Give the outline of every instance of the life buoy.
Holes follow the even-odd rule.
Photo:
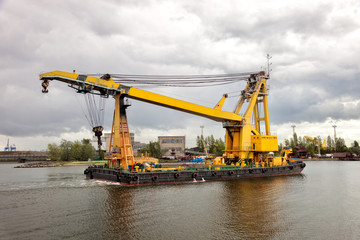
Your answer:
[[[212,176],[216,176],[218,174],[216,172],[212,172],[211,174]]]
[[[137,176],[133,176],[132,180],[134,181],[138,181],[139,177]]]
[[[303,168],[307,165],[305,163],[301,163],[300,167]]]
[[[291,166],[287,167],[291,170],[293,169],[293,166]]]
[[[197,173],[193,173],[192,176],[194,178],[195,178],[199,175]]]
[[[152,181],[155,181],[153,182],[157,181],[158,177],[159,176],[153,176],[152,179]]]
[[[253,173],[253,170],[251,169],[248,170],[249,173]]]
[[[175,178],[179,178],[180,174],[179,173],[175,173],[174,176]]]
[[[84,172],[85,175],[89,173],[89,170],[87,169],[85,169]]]
[[[234,173],[234,171],[229,171],[229,175],[233,175]]]

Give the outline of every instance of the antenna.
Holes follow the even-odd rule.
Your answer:
[[[336,148],[336,127],[337,127],[335,124],[331,126],[334,128],[334,136],[335,150]]]
[[[292,125],[291,127],[293,128],[293,136],[295,133],[295,129],[296,125]]]
[[[200,126],[201,130],[201,135],[203,138],[203,130],[204,126],[202,125]]]
[[[334,123],[335,124],[331,126],[334,128],[334,146],[335,144],[334,149],[336,152],[336,144],[337,140],[336,135],[336,127],[337,127],[336,123],[340,121],[337,120],[333,120],[335,121],[330,121],[330,123]]]
[[[272,65],[272,63],[270,63],[270,59],[272,59],[272,55],[271,57],[270,54],[267,54],[267,67],[268,65],[267,70],[268,71],[267,76],[270,77],[270,73],[272,70],[271,68],[270,70],[270,65]]]

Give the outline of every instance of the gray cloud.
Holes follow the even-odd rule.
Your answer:
[[[89,128],[77,99],[82,100],[82,96],[75,96],[74,91],[62,83],[51,83],[49,95],[42,95],[38,74],[43,71],[62,70],[83,73],[182,74],[200,74],[256,71],[266,64],[265,57],[266,53],[272,54],[273,58],[270,98],[270,118],[275,125],[290,122],[323,122],[328,119],[359,120],[359,81],[360,63],[357,59],[360,53],[360,47],[357,43],[360,36],[359,2],[350,0],[341,2],[331,1],[324,3],[312,1],[295,4],[280,1],[271,4],[266,1],[257,1],[245,4],[238,1],[219,2],[215,1],[101,1],[4,1],[0,2],[0,80],[2,92],[0,96],[0,136],[59,136],[64,132],[76,132],[83,127]],[[198,117],[134,101],[127,113],[132,129],[140,133],[141,129],[150,128],[161,130],[188,129],[192,121],[198,123]],[[148,89],[185,100],[212,107],[225,92],[241,91],[246,83],[242,83],[214,88],[188,89]],[[110,130],[112,116],[113,100],[108,99],[105,127]],[[236,99],[231,98],[224,108],[229,111],[233,110]],[[219,124],[207,122],[210,128]]]

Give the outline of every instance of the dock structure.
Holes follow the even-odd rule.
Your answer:
[[[45,160],[49,159],[47,152],[41,151],[0,151],[0,161],[4,162],[7,161],[38,161]]]

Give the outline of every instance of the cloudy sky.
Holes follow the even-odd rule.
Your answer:
[[[8,138],[20,150],[45,150],[48,143],[58,142],[62,139],[74,140],[91,137],[90,127],[85,117],[84,97],[60,82],[51,82],[48,94],[42,94],[38,75],[42,72],[57,70],[82,73],[169,74],[203,74],[257,71],[266,65],[266,53],[271,55],[272,67],[269,104],[272,133],[278,135],[280,142],[292,135],[292,124],[299,136],[334,136],[332,125],[337,124],[337,136],[345,139],[348,145],[355,140],[360,141],[360,2],[356,0],[321,1],[315,0],[287,1],[272,1],[208,0],[204,1],[138,0],[107,1],[33,0],[0,0],[0,81],[1,85],[0,104],[0,148],[5,147]],[[132,100],[132,105],[128,110],[128,121],[137,141],[146,142],[157,139],[158,135],[186,135],[187,147],[194,146],[196,136],[201,133],[200,125],[204,125],[204,135],[212,134],[217,138],[225,136],[221,124],[199,117]],[[213,107],[224,93],[243,90],[245,82],[210,88],[153,88],[149,90],[206,106]],[[112,99],[108,99],[106,105],[105,130],[110,130],[114,104]],[[237,99],[228,98],[225,110],[232,111]]]

